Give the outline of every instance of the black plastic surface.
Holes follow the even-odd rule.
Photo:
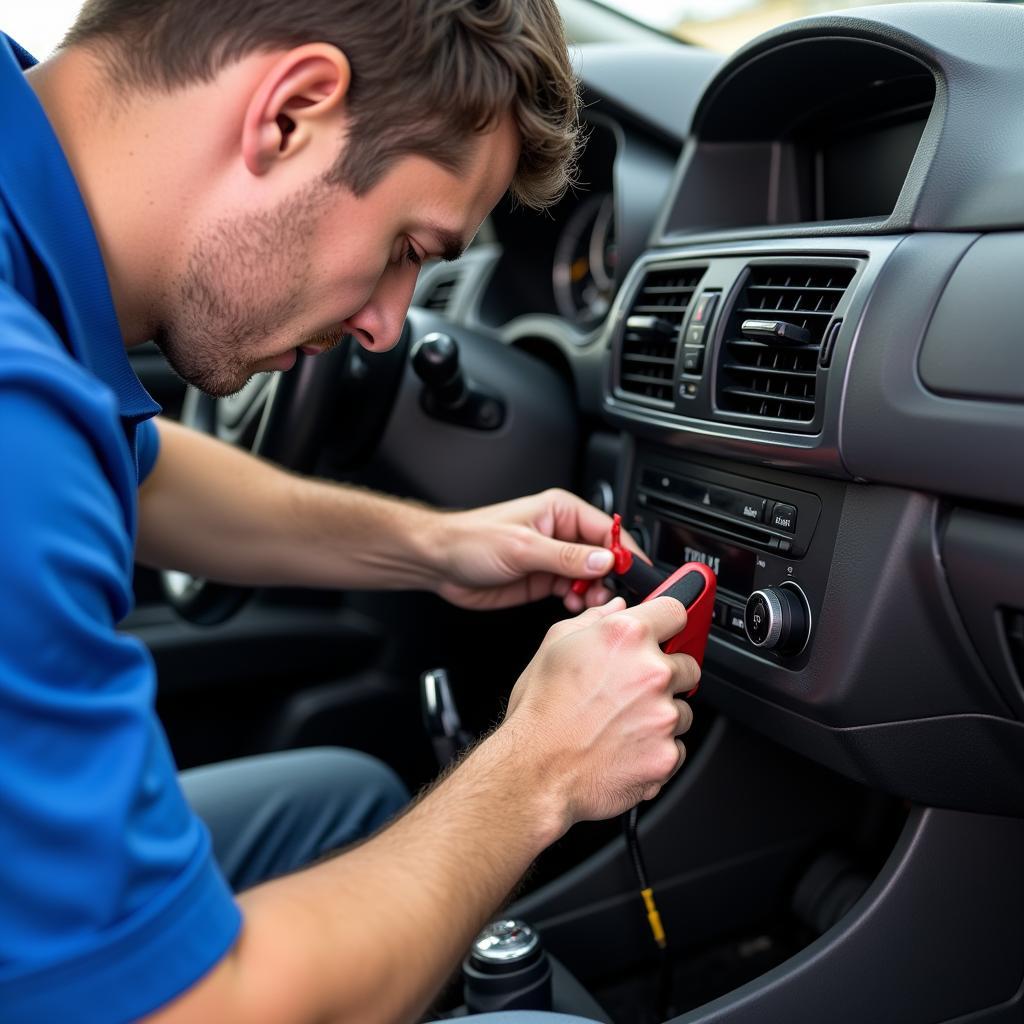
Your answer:
[[[921,60],[868,40],[829,37],[789,42],[759,54],[730,75],[720,72],[703,100],[693,128],[697,143],[689,148],[680,173],[678,196],[664,225],[666,234],[679,234],[727,228],[862,218],[886,219],[894,211],[935,95],[935,78]]]
[[[933,1024],[988,1010],[987,1022],[1020,1021],[1024,988],[1024,870],[1024,820],[931,810],[914,810],[888,863],[865,895],[841,921],[810,946],[767,974],[702,1008],[674,1019],[673,1024],[764,1024],[781,1020],[791,1024],[863,1024],[875,1021]]]
[[[400,494],[415,494],[420,499],[451,507],[468,507],[516,497],[552,486],[572,487],[577,429],[573,399],[564,381],[547,365],[492,338],[414,308],[409,313],[410,332],[415,338],[431,330],[446,330],[458,340],[464,372],[483,390],[500,393],[506,404],[506,419],[501,429],[483,432],[441,422],[425,414],[419,399],[422,384],[408,365],[393,411],[366,483]]]
[[[703,88],[723,61],[720,56],[695,47],[654,45],[585,44],[579,48],[582,76],[589,87],[630,117],[658,130],[666,139],[682,142]]]
[[[702,594],[706,585],[705,580],[701,573],[696,571],[690,571],[661,593],[659,596],[666,596],[674,598],[682,603],[688,609]]]
[[[862,66],[853,70],[853,81],[862,85],[873,63],[911,61],[928,69],[935,79],[935,103],[901,194],[891,216],[865,220],[859,231],[894,232],[913,229],[960,230],[1014,227],[1024,224],[1024,169],[1018,156],[1024,148],[1024,123],[1015,114],[1024,104],[1024,77],[1020,73],[1019,55],[1024,47],[1024,12],[1017,5],[967,3],[913,4],[876,7],[797,20],[763,35],[735,53],[717,72],[694,116],[693,134],[699,138],[736,137],[737,129],[763,119],[776,134],[784,127],[778,120],[795,110],[808,112],[810,103],[794,107],[768,70],[779,51],[795,44],[802,46],[800,60],[819,62],[839,44],[862,48]],[[761,225],[731,232],[732,237],[835,234],[851,230],[841,222],[803,224],[798,227],[771,227],[766,216]],[[808,93],[813,102],[828,85],[818,79]],[[697,147],[692,144],[681,165],[680,180]],[[831,89],[841,90],[845,74],[838,73]],[[898,55],[887,59],[882,48]]]
[[[719,626],[712,631],[704,661],[705,698],[724,711],[798,751],[872,787],[934,805],[1001,813],[1024,813],[1024,725],[1011,721],[1009,700],[988,675],[963,624],[940,559],[941,513],[939,502],[925,495],[894,489],[813,480],[744,466],[743,487],[753,493],[789,484],[816,489],[821,501],[821,518],[804,557],[789,560],[761,554],[752,589],[773,586],[788,578],[802,587],[810,603],[813,626],[808,650],[793,659],[757,651]],[[664,454],[638,450],[639,465],[672,465]],[[680,460],[679,471],[697,472]],[[720,474],[728,464],[715,463]]]
[[[788,898],[788,886],[810,851],[850,813],[851,789],[833,775],[723,720],[718,720],[678,776],[655,803],[641,813],[639,831],[649,875],[670,943],[677,954],[764,920]],[[545,945],[585,982],[597,980],[595,973],[613,967],[620,972],[650,958],[650,932],[625,844],[620,840],[605,847],[576,868],[512,905],[509,914],[526,919],[543,932]]]
[[[1024,233],[985,234],[966,251],[950,278],[939,301],[922,345],[919,363],[921,379],[930,390],[946,396],[1024,403],[1024,290],[1021,286],[1020,268],[1024,250]]]
[[[1024,520],[961,509],[951,513],[943,541],[942,550],[952,593],[979,654],[1019,718],[1024,719],[1024,678],[1020,675],[1009,646],[1008,625],[1015,612],[1024,612]]]
[[[991,715],[945,715],[871,725],[846,727],[828,726],[769,700],[721,675],[719,670],[707,667],[715,645],[712,641],[705,656],[701,693],[720,711],[790,749],[849,778],[875,789],[931,806],[994,814],[1024,816],[1024,724]]]
[[[1024,506],[1024,479],[1020,454],[1024,449],[1024,419],[1018,404],[941,397],[924,387],[918,373],[918,361],[929,320],[946,283],[976,235],[927,233],[906,237],[885,264],[861,321],[849,370],[840,433],[841,454],[850,471],[859,478],[983,500]]]

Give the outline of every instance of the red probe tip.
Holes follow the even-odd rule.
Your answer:
[[[621,517],[620,513],[614,513],[610,547],[614,557],[613,571],[620,575],[628,571],[633,561],[633,554],[621,544]]]
[[[608,547],[614,556],[613,571],[621,575],[627,571],[632,564],[633,558],[632,553],[621,545],[621,514],[614,512],[609,546]],[[584,596],[591,584],[591,580],[576,579],[571,586],[571,592],[579,596]]]

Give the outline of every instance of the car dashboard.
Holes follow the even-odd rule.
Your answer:
[[[590,187],[566,198],[547,220],[514,208],[495,212],[488,239],[458,264],[425,275],[419,299],[429,306],[441,286],[448,315],[544,358],[568,377],[581,411],[619,431],[613,460],[595,435],[583,490],[594,502],[617,508],[653,558],[666,569],[695,558],[717,569],[720,594],[704,671],[705,698],[730,716],[862,784],[928,805],[1007,814],[1024,811],[1024,539],[1019,518],[1024,502],[1024,375],[1018,338],[1020,289],[1013,285],[1024,218],[1019,162],[1024,130],[1008,112],[1019,109],[1024,83],[1015,66],[1022,12],[995,5],[947,10],[908,5],[803,19],[763,36],[725,61],[689,48],[584,47],[581,61],[589,136],[581,177]],[[753,615],[772,624],[761,638]]]
[[[718,596],[704,661],[686,767],[639,822],[666,921],[686,947],[796,917],[805,937],[792,946],[775,927],[776,965],[745,983],[742,969],[709,995],[695,968],[686,1024],[882,1020],[1018,1019],[1024,999],[1024,875],[1024,405],[1019,254],[1024,245],[1022,9],[1011,5],[947,3],[882,6],[798,20],[767,33],[726,59],[683,45],[585,45],[579,58],[591,141],[581,163],[583,187],[546,216],[501,209],[460,263],[428,269],[416,298],[443,317],[414,323],[481,342],[466,371],[486,380],[485,340],[509,351],[506,381],[523,353],[545,365],[562,385],[523,403],[516,423],[530,433],[518,461],[483,457],[481,444],[434,431],[431,452],[445,451],[443,488],[419,469],[432,429],[423,419],[398,421],[383,447],[413,494],[470,505],[486,477],[496,499],[558,478],[625,523],[664,572],[698,560],[717,572]],[[513,909],[539,926],[569,967],[614,1002],[607,976],[644,969],[642,921],[629,913],[629,858],[611,842],[522,898]],[[645,990],[633,987],[624,1020]]]

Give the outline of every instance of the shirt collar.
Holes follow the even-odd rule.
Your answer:
[[[79,188],[58,140],[24,72],[36,63],[29,53],[4,34],[0,32],[0,140],[0,190],[13,218],[54,284],[67,330],[67,341],[77,359],[112,389],[117,399],[121,418],[139,421],[161,411],[131,368],[122,338],[99,245]]]

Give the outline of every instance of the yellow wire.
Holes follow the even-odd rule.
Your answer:
[[[641,895],[646,908],[649,925],[654,939],[659,948],[665,949],[667,945],[666,935],[655,903],[652,887],[641,890]]]

